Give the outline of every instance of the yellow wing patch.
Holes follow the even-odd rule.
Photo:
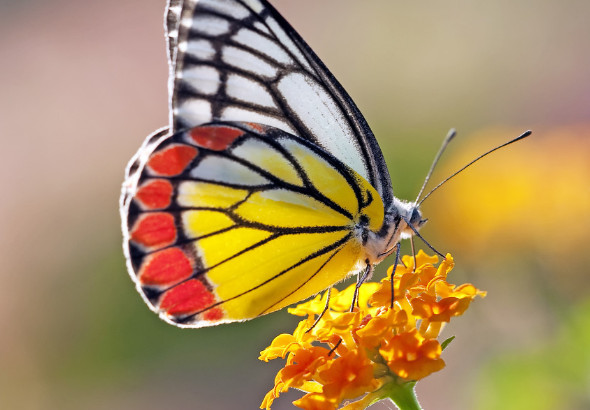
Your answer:
[[[225,186],[208,182],[192,181],[186,181],[179,184],[178,190],[177,201],[180,206],[188,208],[205,207],[215,209],[223,209],[228,208],[245,199],[249,194],[248,190]]]
[[[359,202],[349,182],[342,174],[309,148],[289,139],[280,142],[294,156],[302,167],[309,180],[315,187],[321,193],[353,215],[359,211]]]
[[[189,238],[198,238],[235,226],[233,221],[225,212],[210,210],[190,210],[182,213],[182,219],[185,235]]]
[[[268,313],[282,308],[307,298],[310,295],[314,295],[340,281],[343,279],[341,272],[348,272],[348,276],[356,274],[366,267],[362,261],[362,247],[360,243],[353,238],[347,242],[335,252],[330,253],[325,265],[321,266],[321,270],[309,269],[306,274],[310,279],[305,281],[302,286],[263,313]],[[293,275],[300,275],[305,277],[305,272],[293,272]],[[313,272],[313,276],[310,276],[309,272]],[[284,294],[287,289],[283,289]]]
[[[251,247],[270,237],[272,233],[262,230],[243,227],[238,227],[197,241],[195,245],[204,266],[210,268],[222,263],[228,264],[230,259],[246,249]],[[240,268],[233,274],[238,275],[244,274],[241,270],[250,269],[252,261],[247,259],[248,263]],[[216,283],[223,283],[226,279],[218,277]]]
[[[303,186],[303,181],[292,163],[282,154],[270,145],[260,140],[251,139],[236,147],[231,153],[239,158],[247,160],[254,165],[270,172],[275,177],[280,179],[289,184],[299,186]]]
[[[306,290],[312,292],[300,296],[300,300],[324,289],[321,282],[317,282],[316,276],[321,276],[318,271],[327,257],[324,249],[346,238],[347,232],[337,232],[335,233],[326,233],[283,235],[259,246],[209,271],[207,276],[213,285],[216,293],[221,299],[227,301],[223,306],[230,318],[238,319],[257,316],[280,308],[280,302],[292,292],[305,284],[310,283]],[[354,263],[352,260],[345,271],[337,271],[335,281],[342,280]],[[325,252],[316,257],[318,252]]]
[[[287,228],[309,226],[345,226],[351,223],[350,219],[319,201],[307,195],[285,189],[273,189],[255,193],[235,209],[236,214],[249,221],[262,223],[262,224]]]

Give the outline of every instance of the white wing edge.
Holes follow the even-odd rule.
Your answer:
[[[132,263],[129,249],[128,216],[129,207],[137,188],[138,181],[142,171],[145,166],[150,155],[159,144],[164,140],[170,137],[169,128],[166,126],[155,131],[146,138],[139,149],[133,156],[127,165],[125,173],[125,179],[122,185],[119,207],[121,219],[121,228],[123,236],[123,251],[126,261],[127,271],[137,290],[140,294],[143,300],[150,309],[161,316],[159,312],[152,305],[147,299],[135,274]]]

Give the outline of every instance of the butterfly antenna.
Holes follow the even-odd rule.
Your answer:
[[[418,194],[415,201],[417,203],[431,177],[434,170],[436,166],[439,161],[442,154],[445,150],[450,141],[454,138],[456,134],[456,130],[453,128],[451,128],[442,143],[431,165],[430,169]]]
[[[457,171],[452,174],[441,182],[436,186],[427,194],[423,197],[417,205],[418,207],[434,192],[444,184],[458,174],[470,166],[484,157],[499,149],[521,140],[531,135],[532,131],[528,130],[516,138],[513,139],[490,150],[479,156]]]

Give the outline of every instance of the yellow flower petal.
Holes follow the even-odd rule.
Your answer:
[[[265,349],[260,353],[259,360],[267,361],[275,359],[279,357],[284,358],[287,352],[287,347],[296,342],[296,338],[292,335],[288,334],[280,334],[279,336],[275,337],[270,346]]]
[[[311,348],[305,349],[300,349],[292,353],[290,360],[291,363],[280,370],[277,376],[286,387],[299,387],[305,382],[311,380],[316,369],[325,363],[328,359],[329,350],[318,346],[312,346]]]
[[[359,345],[369,348],[374,348],[378,346],[381,341],[390,333],[397,331],[404,327],[407,323],[407,313],[402,310],[389,309],[381,315],[372,318],[362,327],[356,331]]]
[[[292,308],[288,308],[288,313],[298,316],[312,315],[316,314],[318,315],[322,313],[326,305],[327,293],[323,295],[318,294],[310,300],[306,302],[298,304],[297,306]]]
[[[304,396],[300,399],[293,402],[294,406],[307,410],[334,410],[338,408],[338,404],[336,401],[328,399],[323,395],[319,393],[309,393]]]

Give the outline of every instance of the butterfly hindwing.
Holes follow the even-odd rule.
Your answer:
[[[196,327],[251,318],[276,310],[312,295],[362,268],[358,263],[362,253],[362,244],[355,229],[362,224],[375,231],[383,224],[383,204],[374,188],[363,178],[336,158],[303,139],[276,128],[250,123],[209,123],[165,137],[159,135],[143,147],[129,171],[122,202],[126,251],[130,274],[147,303],[167,321],[183,326]]]
[[[265,0],[218,0],[180,1],[170,0],[167,19],[171,62],[171,127],[175,132],[213,121],[235,121],[258,122],[278,128],[312,142],[348,165],[375,187],[387,208],[393,199],[388,171],[381,152],[371,131],[353,101],[321,61],[279,13]]]

